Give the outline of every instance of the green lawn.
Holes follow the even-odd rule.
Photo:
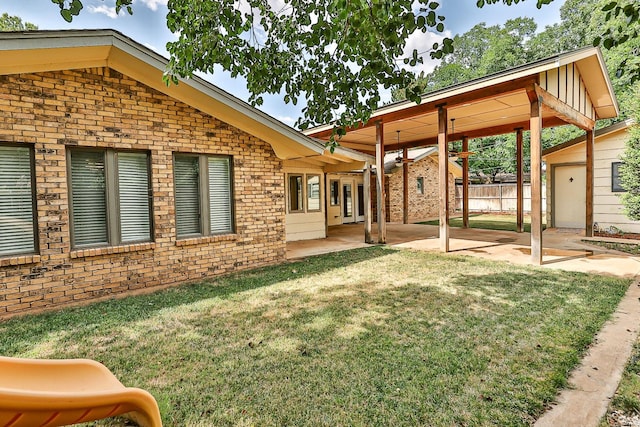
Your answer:
[[[148,389],[158,400],[165,426],[275,426],[418,425],[441,426],[464,425],[530,425],[565,384],[569,373],[623,295],[630,281],[584,274],[547,270],[477,259],[379,247],[372,247],[312,258],[155,293],[39,315],[11,319],[0,323],[0,354],[27,357],[88,357],[105,363],[126,385]]]
[[[469,214],[469,227],[472,228],[496,230],[516,231],[517,219],[515,214]],[[449,225],[452,227],[462,227],[462,217],[454,217],[449,219]],[[524,215],[524,232],[530,232],[531,226],[531,219],[529,215]],[[422,222],[419,224],[432,225],[438,225],[440,220],[436,220]],[[545,219],[543,216],[543,230],[545,227]]]

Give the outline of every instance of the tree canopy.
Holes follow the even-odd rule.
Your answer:
[[[17,16],[12,16],[7,13],[3,13],[0,17],[0,31],[22,31],[37,30],[38,28],[37,26],[31,23],[27,22],[23,22],[21,18]]]
[[[227,0],[213,1],[191,0],[168,0],[167,27],[178,36],[178,40],[167,45],[172,60],[167,71],[168,80],[191,76],[196,72],[214,73],[216,64],[235,76],[243,76],[247,81],[251,104],[261,105],[263,94],[282,94],[286,102],[296,103],[303,98],[307,104],[297,124],[300,128],[334,122],[339,134],[341,127],[367,120],[380,103],[382,88],[408,87],[414,77],[405,65],[416,65],[424,60],[424,55],[439,59],[453,52],[452,39],[444,37],[445,25],[438,1],[428,0]],[[65,20],[70,21],[82,11],[82,0],[53,0]],[[419,32],[436,34],[427,52],[407,49],[407,39]],[[116,0],[116,11],[125,10],[132,14],[135,5],[132,0]],[[406,98],[419,102],[420,89],[409,87],[405,92]],[[514,4],[523,0],[485,0],[476,2],[478,7],[498,2]],[[538,8],[553,0],[536,0]],[[509,53],[496,50],[496,54]]]
[[[487,26],[483,23],[476,25],[466,33],[453,37],[454,52],[443,59],[433,72],[419,76],[411,85],[421,91],[429,92],[559,53],[590,45],[598,35],[604,33],[605,29],[622,25],[625,18],[621,15],[607,17],[606,3],[601,0],[566,0],[561,9],[561,22],[547,27],[538,34],[535,22],[529,18],[519,18],[508,21],[503,25]],[[640,46],[640,38],[630,39],[604,50],[603,54],[621,109],[621,117],[625,118],[636,114],[637,106],[634,102],[640,82],[633,78],[632,70],[622,73],[617,71],[621,62],[626,60],[628,65],[639,59],[635,53]],[[470,151],[477,153],[469,158],[470,170],[492,177],[501,172],[515,173],[515,135],[501,135],[494,137],[470,140]],[[543,130],[543,149],[566,141],[578,135],[581,131],[571,126]],[[404,88],[396,88],[393,92],[393,100],[405,99]],[[528,157],[528,135],[525,134],[525,162]],[[611,119],[597,123],[601,127],[610,124]],[[638,29],[640,22],[632,23]]]

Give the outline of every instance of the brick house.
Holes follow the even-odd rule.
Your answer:
[[[413,223],[435,218],[439,216],[439,190],[438,167],[438,152],[437,147],[428,147],[408,150],[408,156],[410,160],[408,164],[408,222]],[[388,198],[387,213],[389,222],[403,222],[403,173],[401,164],[397,161],[398,153],[391,153],[385,157],[385,173],[387,177],[388,188],[386,193]],[[462,168],[458,163],[449,160],[449,209],[452,214],[455,209],[455,178],[462,178]]]
[[[436,147],[408,149],[408,208],[408,222],[413,223],[437,218],[439,213],[438,151]],[[328,186],[330,190],[327,195],[327,222],[329,226],[364,221],[363,184],[363,177],[361,172],[327,174]],[[403,168],[397,152],[385,154],[385,183],[386,221],[403,223]],[[449,160],[449,204],[451,214],[455,209],[455,178],[462,178],[462,168],[458,163]],[[377,200],[375,179],[372,175],[371,185],[372,197],[372,220],[377,223]]]
[[[320,144],[197,77],[168,87],[161,79],[167,60],[114,30],[82,31],[44,31],[0,34],[0,275],[0,316],[40,308],[53,307],[140,290],[163,287],[284,261],[288,216],[292,209],[301,217],[325,212],[323,203],[325,167],[362,168],[364,157],[339,148],[333,155]],[[327,224],[321,220],[322,235]]]

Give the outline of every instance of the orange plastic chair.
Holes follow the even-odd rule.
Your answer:
[[[4,357],[0,356],[0,426],[9,427],[50,427],[67,425],[127,414],[142,427],[162,427],[158,406],[153,396],[142,389],[125,387],[105,366],[93,360],[81,359],[59,360],[44,360]]]

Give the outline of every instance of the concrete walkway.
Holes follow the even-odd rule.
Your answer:
[[[585,238],[575,230],[548,229],[543,232],[543,267],[635,279],[611,319],[597,335],[593,345],[578,367],[571,374],[568,388],[560,393],[555,404],[536,422],[535,426],[596,427],[605,413],[611,398],[616,390],[624,368],[640,329],[640,257],[606,249],[581,241]],[[530,264],[530,235],[526,233],[486,230],[450,228],[450,254],[472,256],[523,264]],[[289,259],[303,258],[311,255],[369,246],[364,243],[363,225],[359,224],[331,227],[327,239],[287,243],[287,255]],[[387,244],[394,247],[421,250],[439,251],[438,226],[387,224]]]

